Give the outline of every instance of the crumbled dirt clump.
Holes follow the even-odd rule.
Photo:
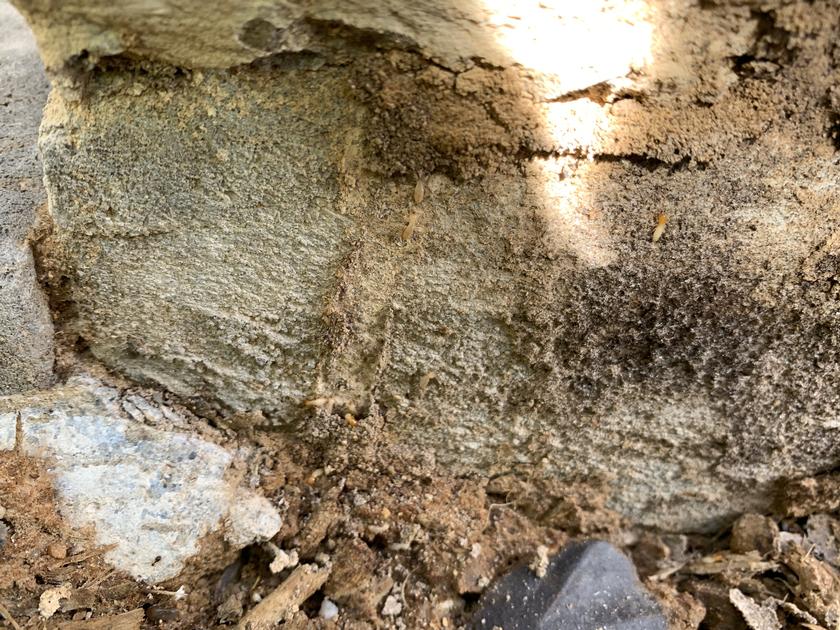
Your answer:
[[[779,499],[780,513],[773,515],[744,514],[726,531],[715,537],[689,539],[684,536],[676,549],[673,537],[648,533],[634,547],[634,557],[647,584],[665,606],[674,628],[739,628],[757,630],[789,628],[835,628],[840,621],[840,517],[830,500],[819,503],[812,492],[803,492],[803,488],[818,488],[830,497],[840,491],[836,474],[790,482],[782,488]]]

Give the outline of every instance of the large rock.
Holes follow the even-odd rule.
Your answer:
[[[28,241],[36,216],[36,209],[46,202],[37,152],[37,130],[49,86],[31,33],[22,17],[6,1],[0,2],[0,396],[49,385],[52,377],[53,357],[52,323],[46,300],[36,280],[35,268]]]
[[[659,607],[640,583],[632,562],[617,549],[606,541],[573,542],[551,559],[545,556],[542,567],[519,567],[505,575],[485,591],[470,621],[471,630],[486,630],[497,628],[508,630],[584,630],[595,628],[609,628],[613,630],[666,630],[668,624]]]
[[[0,451],[18,448],[26,454],[46,459],[54,478],[60,510],[71,526],[94,529],[96,544],[112,546],[104,556],[111,564],[139,579],[154,583],[178,576],[187,560],[199,553],[202,541],[209,535],[219,531],[233,550],[271,538],[281,527],[280,513],[267,499],[249,489],[243,473],[247,468],[248,450],[229,449],[189,430],[187,420],[171,407],[133,395],[126,395],[91,378],[77,377],[65,386],[33,394],[0,398]]]
[[[738,511],[764,509],[778,479],[833,467],[838,457],[837,255],[839,251],[836,114],[838,7],[833,3],[587,2],[571,16],[565,3],[437,3],[317,2],[287,10],[287,4],[247,2],[218,11],[196,1],[124,6],[90,0],[21,0],[59,84],[47,107],[41,138],[54,230],[40,252],[65,333],[76,336],[108,366],[191,399],[215,400],[230,410],[258,411],[274,425],[305,419],[313,407],[361,416],[374,404],[386,414],[394,437],[465,473],[548,474],[571,480],[610,480],[613,506],[637,521],[668,528],[714,528]],[[302,436],[319,424],[297,424]]]

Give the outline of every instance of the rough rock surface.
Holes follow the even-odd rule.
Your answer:
[[[590,541],[583,543],[572,543],[547,562],[540,575],[536,575],[530,567],[521,567],[507,574],[485,592],[471,621],[470,628],[474,630],[489,630],[495,628],[510,630],[585,630],[595,628],[609,628],[615,630],[666,630],[668,625],[660,609],[641,584],[632,563],[616,548],[604,541]]]
[[[281,519],[275,507],[266,499],[241,485],[244,454],[230,451],[192,433],[156,428],[148,423],[178,425],[186,422],[176,411],[135,397],[122,397],[117,389],[102,386],[92,379],[76,379],[65,386],[35,394],[0,398],[0,451],[18,447],[26,454],[46,458],[53,473],[62,514],[74,528],[94,527],[97,544],[114,546],[104,556],[111,564],[137,578],[153,584],[179,575],[187,560],[199,553],[201,540],[221,528],[225,539],[235,549],[270,538],[280,529]]]
[[[296,424],[301,437],[319,430],[314,410],[362,417],[375,405],[395,437],[466,473],[554,474],[568,480],[610,480],[613,506],[637,521],[674,529],[716,527],[736,512],[766,508],[777,480],[831,468],[838,460],[837,256],[840,251],[836,143],[839,8],[834,2],[696,2],[685,0],[581,3],[580,16],[562,13],[569,3],[473,4],[356,2],[338,9],[325,2],[287,10],[274,3],[242,3],[209,16],[202,2],[123,6],[79,0],[55,8],[42,0],[20,0],[60,81],[47,106],[41,140],[54,227],[38,251],[63,331],[108,366],[196,401],[217,400],[224,411],[249,412],[273,425]]]
[[[35,221],[36,209],[45,202],[41,165],[37,153],[37,131],[49,87],[33,38],[22,17],[4,0],[0,4],[0,395],[14,393],[48,385],[52,377],[53,355],[52,322],[45,298],[36,280],[35,268],[28,240],[29,233]]]

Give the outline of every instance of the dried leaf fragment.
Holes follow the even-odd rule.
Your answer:
[[[58,630],[140,630],[144,617],[144,611],[141,607],[130,611],[116,615],[110,615],[84,621],[74,621],[58,624]]]
[[[43,618],[48,619],[54,615],[60,608],[60,600],[69,598],[71,594],[71,588],[68,584],[57,587],[48,589],[41,594],[39,602],[39,612]]]
[[[781,630],[782,626],[777,616],[775,603],[771,600],[762,605],[746,595],[737,588],[732,588],[729,592],[729,598],[732,603],[740,612],[749,626],[753,630]]]

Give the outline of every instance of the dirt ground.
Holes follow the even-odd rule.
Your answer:
[[[248,444],[259,449],[261,490],[282,509],[284,525],[273,541],[234,553],[219,540],[209,539],[179,578],[154,587],[141,584],[107,566],[88,532],[69,530],[57,511],[51,477],[43,462],[12,452],[0,460],[0,628],[219,628],[236,626],[274,593],[294,584],[299,608],[289,605],[281,628],[458,628],[467,622],[486,586],[514,565],[533,563],[541,545],[554,552],[574,538],[606,538],[632,557],[645,584],[661,602],[672,628],[808,628],[837,628],[840,619],[840,473],[796,481],[782,488],[773,515],[743,515],[732,527],[709,536],[674,534],[634,528],[604,506],[605,496],[585,493],[534,471],[493,478],[447,476],[432,462],[384,438],[386,420],[375,412],[361,420],[324,405],[312,411],[320,436],[304,443],[279,433],[254,431],[253,418],[227,417],[193,418],[223,429],[229,447]],[[144,393],[122,381],[113,381],[133,394]],[[332,602],[338,615],[328,618]]]

